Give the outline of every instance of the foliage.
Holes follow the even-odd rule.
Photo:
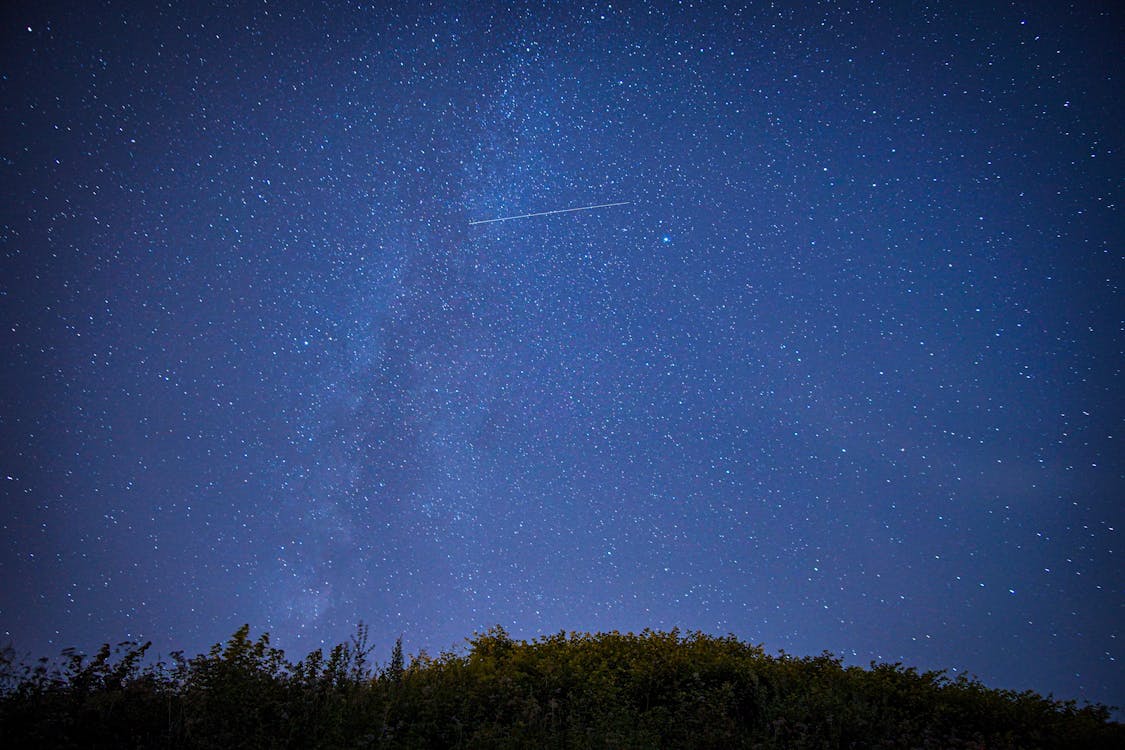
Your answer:
[[[405,659],[400,637],[383,669],[369,663],[368,629],[362,625],[350,641],[292,663],[263,635],[254,641],[245,625],[226,642],[188,660],[174,652],[171,662],[146,663],[147,644],[104,645],[91,659],[68,648],[56,662],[17,663],[11,648],[0,650],[0,732],[6,747],[99,748],[763,748],[1125,748],[1125,727],[1109,721],[1109,708],[987,688],[975,680],[887,664],[848,668],[828,652],[816,657],[772,656],[735,638],[673,632],[558,634],[530,641],[515,641],[500,626],[470,638],[462,652]]]

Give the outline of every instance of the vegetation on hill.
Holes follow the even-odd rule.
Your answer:
[[[145,663],[149,644],[106,645],[91,659],[68,649],[57,663],[17,664],[9,648],[0,659],[0,738],[10,748],[935,748],[1125,748],[1125,726],[1109,721],[1109,708],[987,688],[975,680],[887,664],[848,668],[828,652],[816,657],[772,656],[735,638],[673,632],[560,634],[528,642],[514,640],[498,627],[470,639],[464,652],[404,659],[399,640],[387,665],[371,665],[366,627],[326,654],[319,649],[293,664],[263,635],[254,641],[245,625],[226,642],[190,659],[173,652],[170,662]]]

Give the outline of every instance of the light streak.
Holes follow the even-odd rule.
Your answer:
[[[631,201],[626,201],[593,205],[533,213],[475,221],[470,221],[468,225],[477,225],[539,216],[543,216],[610,207],[626,205],[630,205]]]

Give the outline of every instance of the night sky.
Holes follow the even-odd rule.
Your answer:
[[[381,660],[401,633],[407,652],[439,652],[498,622],[518,639],[572,630],[699,629],[802,655],[828,649],[857,665],[877,659],[972,672],[989,685],[1125,705],[1123,368],[1122,61],[1125,15],[1108,3],[848,2],[509,4],[30,2],[4,3],[0,68],[0,639],[35,657],[132,638],[195,654],[247,622],[294,657],[343,640],[366,620]],[[469,222],[610,203],[624,204],[481,224]]]

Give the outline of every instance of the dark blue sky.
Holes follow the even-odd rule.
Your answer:
[[[33,655],[134,637],[194,653],[248,622],[296,657],[368,621],[383,657],[400,632],[409,651],[439,651],[496,622],[520,638],[565,630],[703,629],[803,655],[829,649],[858,664],[877,659],[970,671],[992,685],[1125,705],[1122,653],[1123,402],[1121,13],[1109,3],[717,3],[487,4],[5,2],[0,60],[0,431],[0,638]],[[629,205],[471,225],[485,219],[616,202]]]

